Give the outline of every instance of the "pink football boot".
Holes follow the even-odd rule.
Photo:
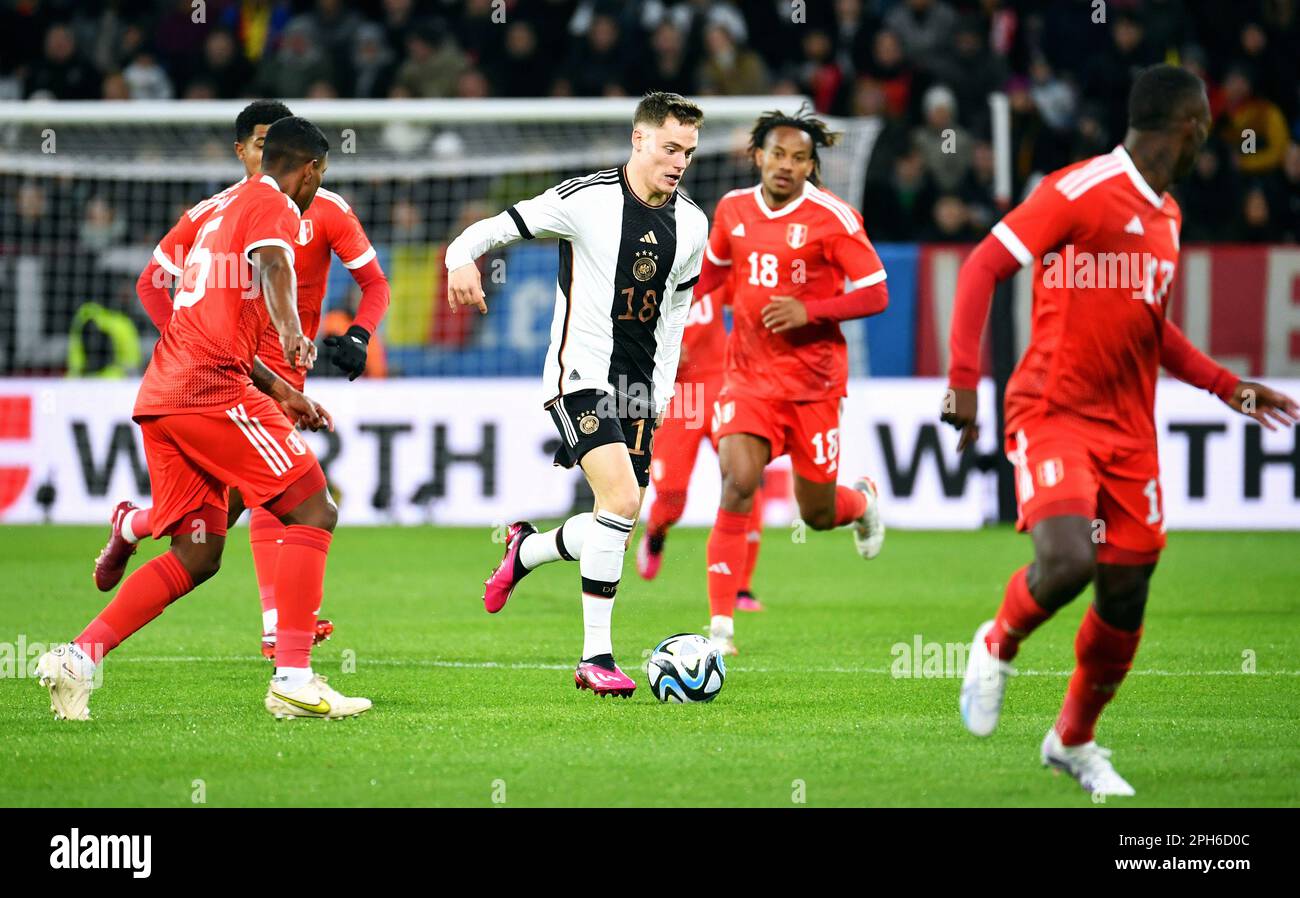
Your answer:
[[[628,677],[615,664],[611,670],[588,661],[582,661],[577,666],[574,677],[576,689],[588,689],[601,697],[612,695],[626,698],[632,696],[637,684]]]
[[[488,613],[497,613],[505,606],[517,585],[529,571],[519,561],[519,548],[524,538],[537,532],[534,526],[527,522],[515,522],[507,528],[506,548],[502,560],[492,574],[485,582],[484,605]]]
[[[108,542],[96,558],[93,575],[95,584],[100,591],[110,591],[122,580],[129,558],[138,550],[138,543],[129,542],[122,534],[121,525],[126,514],[138,507],[131,502],[123,501],[116,504],[110,519],[110,534]]]

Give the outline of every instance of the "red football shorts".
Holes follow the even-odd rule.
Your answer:
[[[1007,435],[1005,453],[1015,468],[1018,509],[1017,530],[1028,531],[1045,518],[1064,515],[1080,515],[1092,521],[1098,563],[1135,565],[1155,563],[1166,542],[1156,447],[1136,449],[1114,447],[1105,436],[1038,419]]]
[[[687,491],[701,442],[707,439],[716,447],[716,439],[713,433],[713,407],[723,383],[722,373],[693,381],[679,381],[675,389],[675,395],[666,411],[662,424],[655,431],[650,476],[657,493]]]
[[[748,434],[762,438],[770,444],[772,459],[788,453],[795,474],[811,482],[828,483],[837,481],[839,446],[839,422],[842,400],[838,398],[803,402],[769,399],[740,394],[724,386],[715,403],[712,426],[715,442],[730,434]]]
[[[264,506],[277,515],[291,510],[326,484],[317,459],[274,400],[250,386],[242,401],[228,410],[143,417],[139,419],[152,487],[153,509],[151,517],[154,538],[170,535],[184,516],[206,504],[227,510],[227,487],[238,487],[248,507]]]

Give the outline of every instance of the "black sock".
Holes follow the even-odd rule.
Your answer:
[[[650,554],[657,555],[662,552],[666,536],[665,534],[652,534],[648,536],[648,547]]]
[[[616,667],[612,654],[606,653],[583,659],[583,663],[590,663],[609,671],[613,671]]]

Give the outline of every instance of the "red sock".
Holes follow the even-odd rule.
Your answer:
[[[151,516],[152,508],[138,508],[131,518],[130,525],[131,535],[137,540],[152,536],[151,521]]]
[[[744,571],[747,556],[746,529],[750,514],[729,512],[720,508],[706,548],[708,587],[711,615],[734,616],[736,596]]]
[[[129,576],[113,599],[73,642],[97,662],[107,653],[162,613],[169,604],[193,589],[193,580],[176,555],[169,551],[143,565]]]
[[[279,561],[275,581],[275,592],[278,608],[276,667],[304,668],[310,666],[310,655],[316,620],[316,611],[321,605],[326,561],[332,537],[329,531],[305,525],[290,525],[285,528],[285,535],[279,553]]]
[[[753,507],[747,522],[746,538],[747,554],[745,567],[741,579],[740,591],[750,592],[752,577],[759,553],[763,523],[763,500],[762,491],[754,493]]]
[[[991,653],[1005,661],[1011,661],[1017,653],[1020,643],[1035,629],[1050,617],[1052,612],[1041,607],[1033,598],[1027,585],[1026,576],[1028,565],[1014,572],[1007,585],[1003,602],[998,612],[993,626],[985,636],[985,643]]]
[[[1111,700],[1130,669],[1141,637],[1142,629],[1133,632],[1122,630],[1107,623],[1097,614],[1095,607],[1090,606],[1077,633],[1075,645],[1077,663],[1056,726],[1057,731],[1065,745],[1083,744],[1093,739],[1096,723],[1105,705]]]
[[[835,502],[835,528],[854,522],[865,513],[867,506],[866,496],[858,490],[841,485],[836,487]]]
[[[686,502],[686,493],[681,491],[667,491],[661,493],[657,493],[650,509],[647,531],[651,537],[662,537],[670,527],[680,521]]]
[[[263,612],[275,609],[275,581],[281,544],[285,533],[285,527],[271,512],[259,507],[252,509],[250,516],[250,542]]]

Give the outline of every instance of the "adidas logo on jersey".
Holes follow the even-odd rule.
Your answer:
[[[1133,217],[1124,228],[1125,233],[1133,234],[1140,236],[1144,235],[1144,230],[1138,216],[1134,215]]]
[[[568,379],[572,381],[581,380],[579,373],[574,369],[571,373]]]
[[[708,566],[707,571],[710,573],[715,573],[730,576],[732,573],[726,562],[717,562]]]
[[[657,245],[658,242],[653,230],[649,230],[640,240],[640,242]]]
[[[740,237],[745,237],[745,230],[743,222],[736,224],[731,233],[731,236]]]

